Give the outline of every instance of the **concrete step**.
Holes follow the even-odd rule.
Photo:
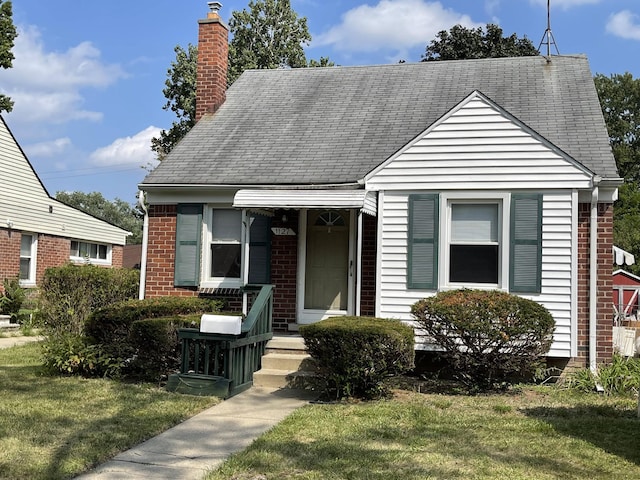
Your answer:
[[[306,354],[306,347],[303,338],[297,335],[283,335],[279,336],[275,336],[266,344],[266,351],[270,353],[291,353]]]
[[[269,352],[262,357],[262,368],[273,370],[282,370],[290,372],[301,370],[313,370],[315,366],[314,362],[309,354],[274,353]]]
[[[253,386],[278,389],[288,388],[295,389],[313,389],[315,376],[314,372],[302,371],[288,372],[288,371],[273,369],[264,369],[264,368],[254,373],[253,378]]]

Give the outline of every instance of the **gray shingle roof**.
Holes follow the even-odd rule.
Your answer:
[[[530,57],[432,62],[375,66],[246,71],[228,90],[226,103],[212,116],[205,116],[159,166],[145,178],[143,184],[225,184],[242,185],[351,183],[359,180],[395,153],[476,89],[589,169],[604,178],[618,177],[587,58],[580,56],[553,57],[551,63],[541,57]]]

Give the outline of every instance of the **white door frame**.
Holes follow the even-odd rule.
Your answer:
[[[354,307],[355,301],[354,294],[355,290],[356,264],[355,248],[356,244],[355,229],[356,224],[357,210],[349,209],[349,232],[348,261],[347,310],[312,310],[304,308],[305,292],[306,258],[307,222],[307,209],[300,210],[298,230],[299,231],[298,240],[297,297],[296,302],[297,306],[296,311],[297,324],[310,324],[331,316],[344,315],[354,315]]]

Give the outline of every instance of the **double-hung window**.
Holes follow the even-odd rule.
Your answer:
[[[479,203],[466,201],[462,202],[451,201],[449,205],[450,216],[449,231],[449,240],[448,283],[455,284],[488,284],[498,286],[500,275],[501,260],[500,262],[501,250],[500,240],[501,232],[501,203],[490,201]]]
[[[422,193],[409,195],[407,251],[407,287],[411,289],[474,288],[498,288],[520,293],[539,293],[541,289],[542,249],[542,195],[522,193],[477,194],[461,193]]]
[[[37,237],[35,234],[25,233],[21,233],[20,256],[20,264],[19,281],[21,285],[35,285],[36,281],[36,269],[37,247]]]
[[[238,210],[226,209],[213,209],[211,212],[211,235],[209,256],[208,277],[215,279],[240,279],[242,275],[242,212]]]

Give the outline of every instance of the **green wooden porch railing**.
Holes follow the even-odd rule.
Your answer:
[[[197,395],[213,395],[228,398],[251,387],[253,383],[253,373],[259,369],[266,344],[273,336],[272,327],[273,287],[269,285],[248,286],[244,289],[253,297],[249,313],[243,321],[240,335],[204,333],[196,329],[179,329],[178,334],[182,344],[182,357],[180,374],[170,376],[167,386],[168,390]]]

